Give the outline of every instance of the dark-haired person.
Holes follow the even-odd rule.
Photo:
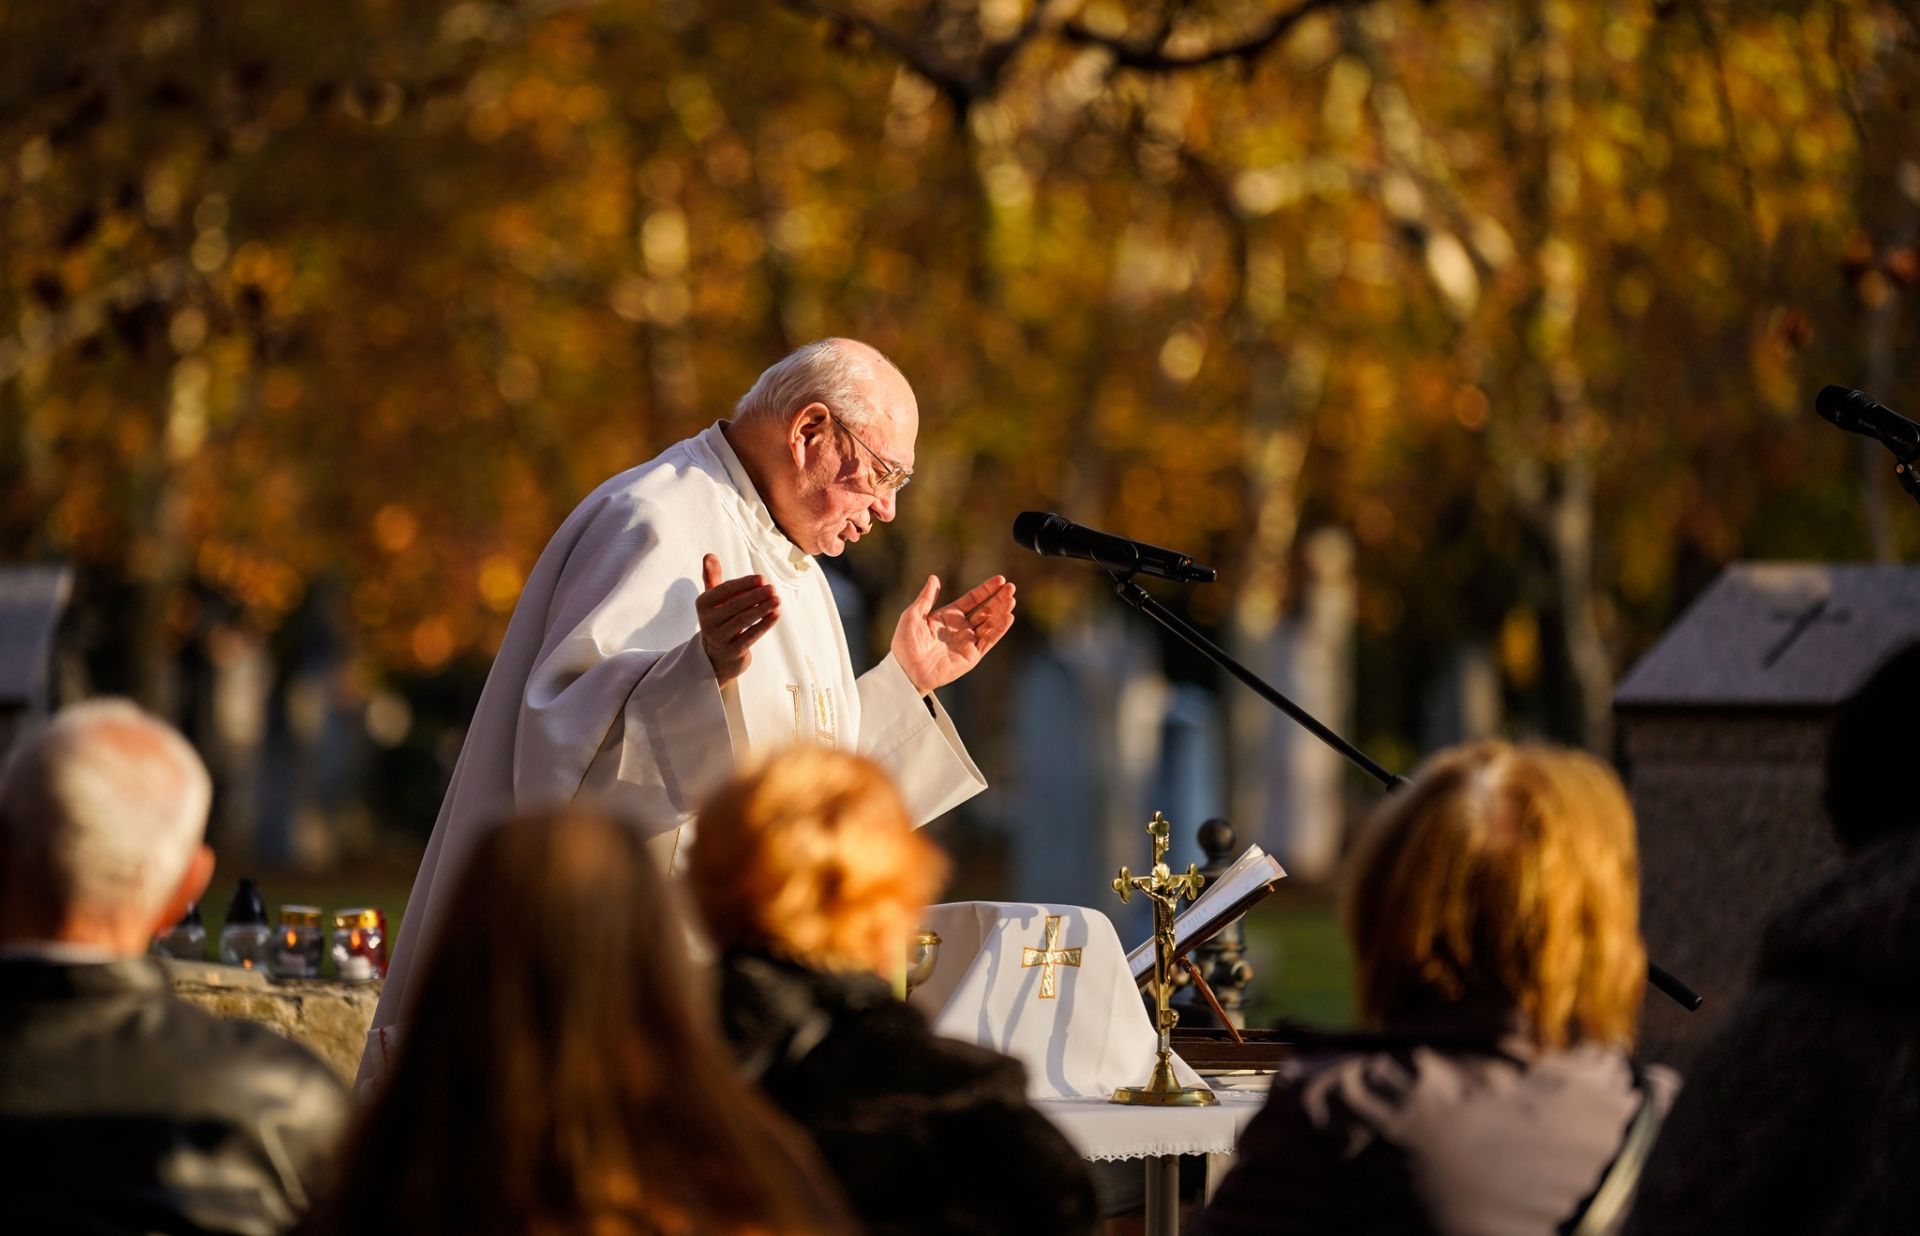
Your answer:
[[[1846,861],[1840,869],[1778,910],[1766,929],[1751,988],[1701,1054],[1649,1163],[1631,1229],[1643,1233],[1791,1232],[1804,1234],[1920,1231],[1920,923],[1920,797],[1914,777],[1920,745],[1920,644],[1894,655],[1842,709],[1829,739],[1824,792],[1826,811]]]
[[[212,790],[206,767],[180,733],[125,701],[100,700],[70,707],[15,748],[0,776],[0,1231],[27,1233],[228,1233],[260,1236],[287,1231],[302,1216],[331,1161],[349,1107],[344,1085],[319,1058],[263,1027],[214,1017],[174,997],[165,970],[146,953],[156,930],[173,924],[204,891],[213,867],[213,854],[202,842]]]
[[[1064,1137],[1027,1102],[1024,1066],[991,1050],[933,1035],[922,1014],[896,997],[886,976],[898,973],[916,918],[945,878],[946,858],[913,824],[884,770],[862,757],[811,745],[779,753],[722,789],[700,812],[689,856],[688,885],[718,947],[723,1026],[748,1075],[813,1138],[873,1236],[1074,1236],[1094,1230],[1095,1198],[1085,1165]]]
[[[1674,1083],[1670,1073],[1641,1074],[1630,1061],[1647,967],[1638,927],[1637,855],[1632,810],[1612,770],[1583,753],[1487,741],[1436,755],[1377,811],[1359,851],[1344,910],[1358,965],[1359,1004],[1370,1035],[1322,1049],[1276,1079],[1271,1099],[1242,1135],[1236,1165],[1192,1230],[1201,1236],[1300,1233],[1548,1234],[1616,1230],[1631,1192],[1631,1165],[1641,1160]]]
[[[688,974],[683,929],[668,911],[666,885],[637,830],[579,809],[500,825],[480,837],[456,887],[443,928],[423,960],[411,1035],[354,1132],[338,1188],[317,1213],[313,1232],[341,1236],[381,1233],[524,1236],[805,1236],[856,1231],[806,1141],[739,1078],[714,1025],[703,987]]]

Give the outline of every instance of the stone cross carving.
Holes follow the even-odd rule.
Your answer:
[[[1822,596],[1803,611],[1774,611],[1770,616],[1776,621],[1784,621],[1790,624],[1783,637],[1771,647],[1762,659],[1762,668],[1772,669],[1801,637],[1815,625],[1822,622],[1841,623],[1848,621],[1851,615],[1843,609],[1828,613],[1829,599]]]
[[[1023,947],[1021,964],[1023,968],[1042,967],[1038,999],[1057,999],[1057,966],[1081,967],[1082,963],[1082,949],[1077,947],[1065,949],[1057,947],[1061,930],[1061,916],[1048,915],[1045,923],[1044,948]]]

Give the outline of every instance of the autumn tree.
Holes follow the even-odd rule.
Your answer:
[[[967,578],[1009,565],[1002,526],[1031,506],[1207,554],[1224,583],[1185,598],[1193,617],[1257,651],[1289,610],[1301,528],[1344,527],[1359,548],[1365,730],[1409,753],[1422,683],[1442,648],[1491,647],[1520,723],[1603,747],[1611,678],[1720,564],[1740,555],[1895,555],[1915,542],[1877,458],[1808,418],[1811,391],[1837,380],[1913,406],[1915,20],[1901,6],[1225,0],[1154,6],[1102,0],[758,0],[295,5],[0,3],[0,525],[10,557],[74,559],[84,581],[77,628],[97,687],[132,690],[159,707],[212,712],[182,667],[265,657],[278,704],[310,627],[339,629],[351,654],[335,690],[356,700],[487,658],[545,537],[592,484],[711,421],[785,347],[830,332],[868,337],[900,360],[928,411],[906,515],[847,563],[882,615],[930,569]],[[1055,627],[1091,603],[1097,576],[1020,571],[1029,628]]]

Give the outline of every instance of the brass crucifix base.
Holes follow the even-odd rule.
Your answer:
[[[1157,1061],[1153,1074],[1146,1086],[1119,1088],[1109,1097],[1112,1103],[1154,1106],[1209,1106],[1218,1103],[1215,1095],[1210,1089],[1182,1087],[1177,1080],[1167,1056],[1161,1056]]]

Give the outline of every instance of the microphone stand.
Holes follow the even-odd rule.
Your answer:
[[[1920,474],[1916,474],[1915,462],[1903,460],[1895,463],[1894,471],[1901,486],[1916,502],[1920,504]]]
[[[1406,778],[1386,769],[1243,665],[1192,625],[1168,609],[1133,580],[1133,571],[1107,570],[1119,598],[1194,648],[1367,774],[1390,793],[1408,783]],[[1702,997],[1676,977],[1649,960],[1649,982],[1690,1012],[1702,1007]],[[1920,501],[1920,484],[1909,467],[1903,475],[1903,483]]]

